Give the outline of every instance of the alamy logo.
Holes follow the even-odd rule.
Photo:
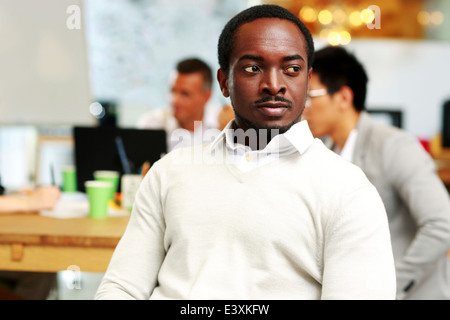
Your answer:
[[[367,9],[368,11],[372,11],[373,13],[373,19],[370,19],[366,24],[369,29],[381,29],[381,11],[379,6],[375,5],[370,5]]]
[[[67,7],[66,12],[69,15],[66,20],[66,25],[69,30],[74,30],[74,29],[78,30],[81,29],[81,10],[79,6],[77,5],[71,5]]]

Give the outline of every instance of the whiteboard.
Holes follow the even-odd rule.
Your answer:
[[[0,0],[0,124],[31,124],[35,125],[44,124],[91,124],[96,121],[89,112],[89,105],[91,101],[85,38],[83,27],[81,0]],[[73,11],[67,9],[73,5],[81,9],[79,15],[81,23],[78,28],[73,28]],[[68,20],[72,21],[71,28],[66,25]]]

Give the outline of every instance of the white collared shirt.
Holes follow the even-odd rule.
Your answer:
[[[253,150],[248,146],[234,142],[234,131],[231,127],[233,121],[231,121],[213,142],[211,146],[212,149],[216,147],[218,142],[225,138],[228,161],[229,159],[240,171],[245,172],[269,163],[277,159],[291,154],[297,152],[304,153],[314,140],[313,136],[306,121],[302,121],[293,125],[286,133],[276,135],[262,150]]]
[[[353,162],[353,155],[357,138],[358,132],[356,128],[350,132],[350,133],[345,143],[345,144],[341,151],[339,148],[335,147],[333,151],[339,154],[340,154],[341,157],[350,162]]]
[[[195,121],[195,130],[191,131],[181,128],[180,128],[171,108],[159,109],[153,110],[146,113],[138,120],[137,127],[141,129],[164,129],[167,134],[167,150],[170,151],[178,148],[200,144],[211,141],[210,137],[213,129],[216,136],[220,131],[218,128],[218,116],[221,109],[219,107],[208,104],[205,108],[205,111],[203,121]],[[210,130],[205,138],[203,132]]]

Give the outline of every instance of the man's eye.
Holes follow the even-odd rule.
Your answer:
[[[300,71],[300,67],[298,66],[291,66],[287,68],[286,71],[286,72],[291,73],[296,73]]]
[[[252,73],[260,71],[259,70],[259,68],[255,65],[251,65],[253,66],[249,66],[243,69],[247,72],[248,72]]]

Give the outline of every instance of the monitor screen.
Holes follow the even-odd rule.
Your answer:
[[[167,151],[166,131],[162,130],[155,130],[123,128],[105,126],[93,127],[86,127],[76,126],[73,133],[74,139],[75,162],[77,173],[77,187],[79,191],[85,192],[84,182],[93,179],[93,172],[97,170],[112,170],[119,171],[121,175],[125,173],[139,173],[144,162],[148,161],[152,164],[161,158]]]
[[[450,148],[450,100],[449,100],[444,103],[443,107],[443,111],[442,136],[442,147],[445,148]]]
[[[389,125],[395,126],[401,128],[403,127],[403,113],[401,110],[381,109],[368,109],[367,111],[371,116],[374,121]]]

